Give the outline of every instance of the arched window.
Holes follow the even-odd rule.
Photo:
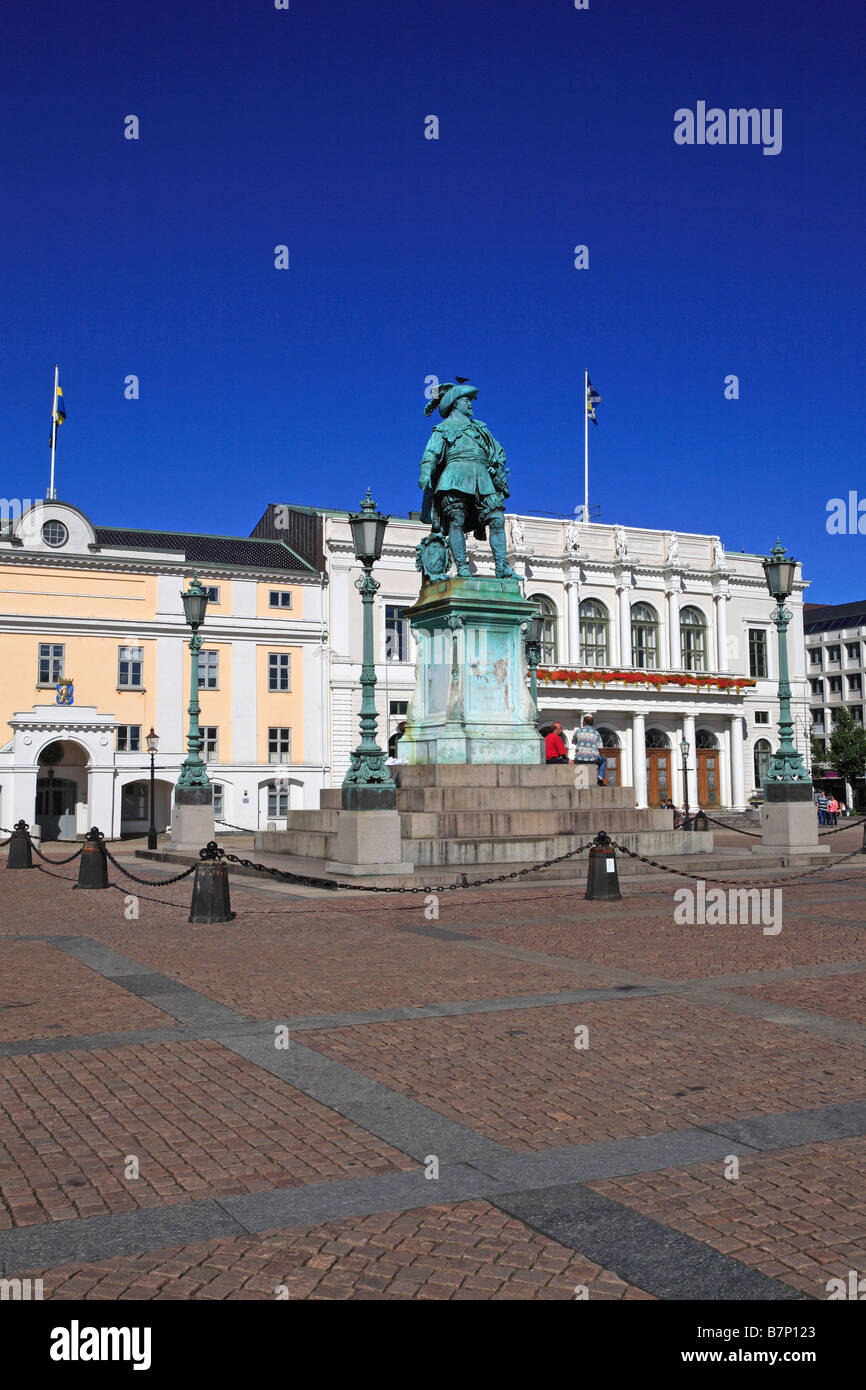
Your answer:
[[[529,597],[529,601],[537,605],[543,623],[540,660],[540,665],[555,665],[558,659],[557,620],[557,608],[551,599],[543,595],[536,594]]]
[[[579,613],[580,660],[584,666],[600,667],[608,665],[609,635],[609,614],[605,605],[598,600],[588,599],[580,602]]]
[[[668,749],[671,745],[668,737],[662,730],[653,728],[646,729],[645,742],[645,747],[653,749]]]
[[[754,769],[754,785],[756,789],[762,789],[768,774],[772,751],[770,742],[765,739],[759,739],[755,742],[753,755]]]
[[[635,667],[650,669],[658,669],[658,642],[659,622],[657,612],[650,604],[639,603],[634,605],[631,611],[632,633],[632,660]]]
[[[682,668],[686,671],[703,671],[707,669],[707,624],[703,613],[695,607],[688,606],[680,611],[680,624]]]
[[[602,741],[602,748],[617,748],[621,747],[619,735],[614,731],[608,727],[599,727],[598,732]]]
[[[708,730],[700,729],[697,730],[695,740],[697,748],[706,750],[710,749],[717,750],[719,745],[716,736]]]

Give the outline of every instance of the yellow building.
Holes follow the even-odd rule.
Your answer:
[[[152,727],[158,735],[155,810],[158,830],[170,822],[173,789],[186,753],[190,675],[189,630],[184,621],[181,593],[195,573],[210,592],[198,669],[204,758],[214,787],[215,819],[248,828],[280,825],[289,809],[318,805],[318,790],[329,782],[325,713],[328,705],[324,580],[314,542],[301,554],[284,540],[96,527],[74,506],[54,500],[29,506],[0,536],[0,721],[12,734],[0,744],[0,825],[9,828],[19,819],[39,825],[45,838],[74,838],[95,825],[111,837],[145,831],[148,825],[150,762],[144,739]]]

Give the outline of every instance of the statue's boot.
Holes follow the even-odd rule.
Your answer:
[[[511,577],[517,578],[515,571],[508,565],[506,556],[507,546],[504,522],[504,514],[500,513],[496,516],[492,517],[489,523],[489,540],[495,563],[495,571],[496,577],[504,578]]]
[[[449,528],[448,537],[449,545],[457,567],[457,575],[461,577],[468,577],[472,575],[467,562],[465,534],[462,528],[452,522]]]

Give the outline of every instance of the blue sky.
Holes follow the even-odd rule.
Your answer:
[[[514,510],[571,513],[583,494],[583,368],[604,398],[591,434],[591,499],[604,521],[720,533],[729,550],[766,551],[780,533],[813,582],[808,598],[829,603],[862,596],[864,537],[827,535],[827,501],[856,489],[865,500],[864,433],[864,8],[853,0],[814,6],[592,0],[584,12],[567,0],[379,4],[297,0],[280,12],[268,0],[47,3],[4,7],[0,18],[1,224],[0,436],[6,497],[42,497],[48,482],[52,365],[58,360],[69,412],[58,443],[58,492],[99,523],[247,534],[269,500],[355,508],[368,483],[382,509],[398,514],[418,506],[417,466],[430,427],[423,414],[425,376],[469,376],[480,389],[476,409],[507,449]],[[783,109],[782,152],[765,156],[760,146],[675,144],[674,111],[707,106]],[[126,115],[140,117],[140,140],[123,139]],[[589,270],[573,268],[575,245],[589,246]],[[274,269],[275,245],[289,246],[290,269]],[[140,400],[124,400],[124,378],[140,378]],[[425,116],[439,116],[439,140],[424,139]],[[739,400],[724,400],[726,375],[739,377]]]

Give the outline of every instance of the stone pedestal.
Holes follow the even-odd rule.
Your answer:
[[[762,814],[762,848],[752,851],[759,855],[763,853],[818,854],[829,853],[829,846],[819,843],[816,811],[811,783],[769,783],[765,783],[765,801]]]
[[[409,706],[406,731],[398,744],[398,754],[412,764],[510,764],[537,764],[544,761],[543,744],[535,728],[536,710],[526,683],[527,669],[524,647],[526,627],[536,608],[523,598],[517,579],[459,577],[426,583],[416,604],[407,610],[419,647],[415,694]]]
[[[343,809],[339,813],[336,841],[336,858],[325,861],[326,870],[347,875],[361,875],[395,873],[405,874],[413,871],[415,865],[402,859],[400,818],[396,809],[354,811]]]
[[[171,843],[173,848],[197,852],[215,838],[212,787],[175,790],[175,802],[172,813]]]

